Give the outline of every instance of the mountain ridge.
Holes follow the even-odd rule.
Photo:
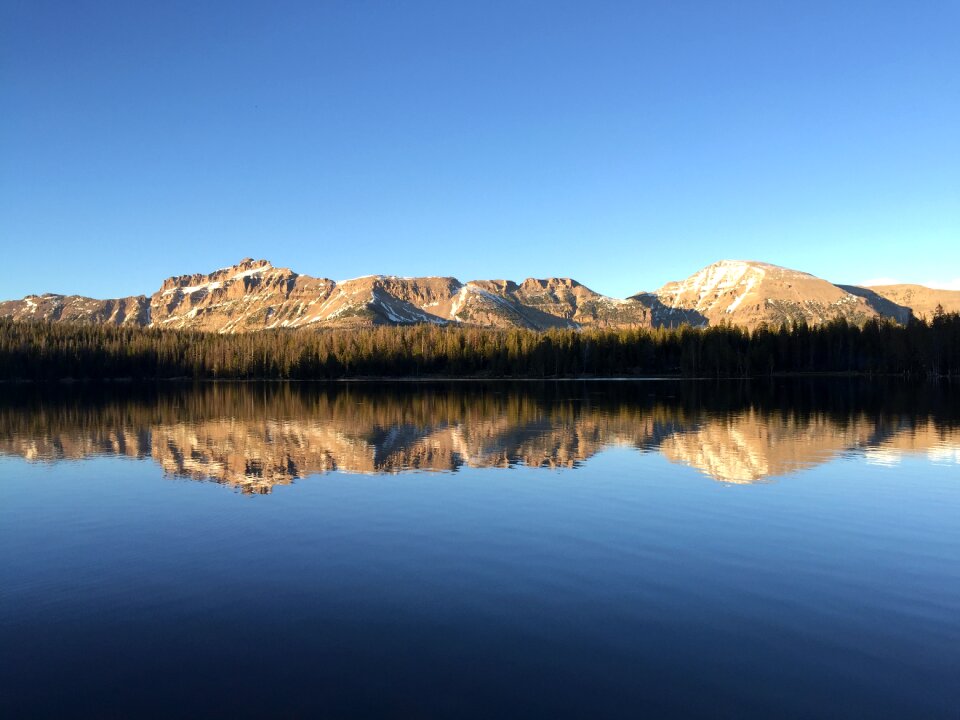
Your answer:
[[[500,279],[463,281],[451,276],[404,277],[389,275],[369,275],[340,281],[300,274],[262,259],[245,258],[237,264],[209,272],[168,277],[154,294],[104,300],[50,293],[0,302],[0,317],[95,324],[127,325],[230,333],[279,328],[343,328],[409,324],[466,325],[495,328],[555,329],[647,327],[732,324],[753,329],[764,323],[774,326],[804,322],[813,325],[840,318],[858,324],[876,318],[889,318],[904,324],[912,318],[930,318],[938,306],[949,312],[960,311],[960,291],[939,290],[916,285],[863,286],[835,284],[804,272],[759,261],[723,260],[710,264],[683,280],[666,283],[655,291],[641,292],[624,299],[603,296],[573,278],[527,278],[521,282]]]

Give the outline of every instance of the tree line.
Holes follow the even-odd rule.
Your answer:
[[[110,379],[329,379],[375,377],[460,377],[529,378],[672,375],[688,377],[751,377],[789,373],[848,373],[935,376],[960,375],[960,314],[939,312],[930,320],[899,324],[886,320],[873,320],[858,326],[841,319],[813,327],[801,325],[747,329],[733,326],[530,331],[532,330],[423,325],[342,330],[274,330],[231,335],[186,331],[0,319],[0,380]]]

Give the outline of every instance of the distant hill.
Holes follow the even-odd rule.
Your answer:
[[[954,291],[928,288],[924,286],[912,284],[894,284],[896,285],[874,286],[863,288],[859,288],[875,295],[898,308],[899,312],[907,311],[918,319],[931,319],[937,311],[938,305],[945,312],[960,312],[960,291]]]
[[[732,324],[753,328],[764,322],[774,326],[802,321],[813,326],[840,317],[857,324],[881,316],[903,323],[912,317],[932,317],[938,305],[948,312],[960,311],[960,292],[933,289],[915,285],[896,285],[868,288],[835,284],[809,274],[761,262],[724,260],[710,265],[683,280],[623,300],[604,296],[569,278],[528,279],[520,283],[507,280],[475,280],[464,282],[452,277],[402,277],[375,275],[341,281],[302,275],[264,260],[245,259],[235,265],[208,273],[170,277],[152,295],[105,300],[46,293],[0,303],[0,317],[85,323],[185,329],[230,333],[276,328],[362,327],[427,323],[534,329],[598,327],[602,328]]]

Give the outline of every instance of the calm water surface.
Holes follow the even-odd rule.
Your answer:
[[[956,387],[846,381],[681,384],[670,382],[270,386],[3,388],[0,412],[0,717],[827,717],[960,718],[960,393]]]

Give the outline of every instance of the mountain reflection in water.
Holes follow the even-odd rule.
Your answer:
[[[755,483],[820,464],[847,452],[863,453],[869,462],[892,464],[908,453],[923,453],[933,462],[960,464],[960,413],[955,390],[949,385],[924,385],[856,380],[793,380],[741,382],[365,383],[332,385],[241,384],[155,387],[103,387],[14,388],[0,404],[0,453],[48,463],[104,455],[154,459],[169,476],[227,484],[247,493],[263,494],[297,479],[324,472],[395,473],[410,471],[455,471],[462,466],[504,468],[519,465],[546,468],[574,468],[610,446],[660,453],[672,462],[690,466],[724,483]]]

